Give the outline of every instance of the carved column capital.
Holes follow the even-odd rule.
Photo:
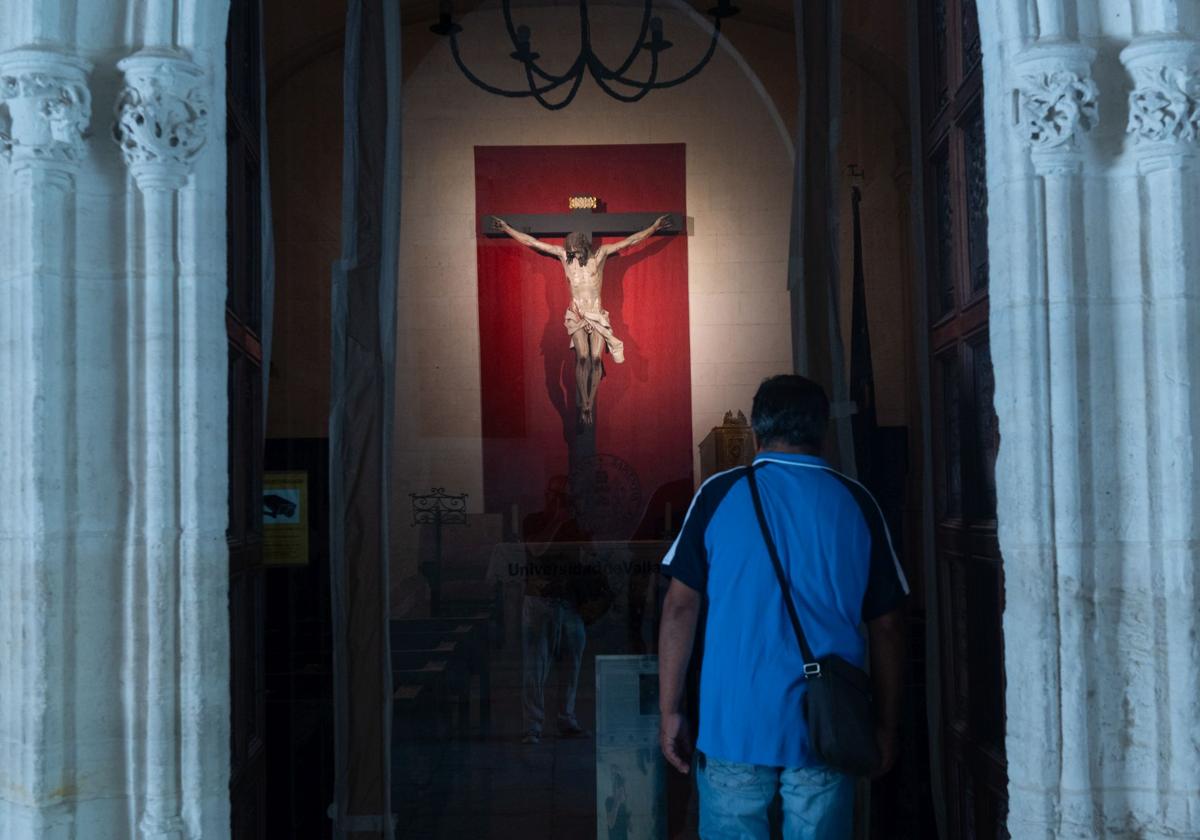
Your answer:
[[[1200,43],[1190,39],[1162,35],[1138,38],[1123,50],[1120,57],[1134,82],[1134,88],[1129,95],[1129,116],[1126,131],[1134,136],[1140,167],[1153,166],[1156,162],[1164,164],[1192,156],[1200,133]]]
[[[91,96],[86,82],[91,64],[71,55],[41,49],[24,49],[0,53],[0,155],[17,169],[33,166],[70,171],[76,169],[86,153],[86,141],[91,115]]]
[[[1080,139],[1099,122],[1099,89],[1091,77],[1091,63],[1094,57],[1094,50],[1072,42],[1035,43],[1016,57],[1014,64],[1014,123],[1023,143],[1028,147],[1038,168],[1060,171],[1077,169],[1080,158]]]
[[[207,141],[209,104],[207,91],[208,81],[203,71],[187,58],[173,53],[141,52],[121,60],[117,65],[124,75],[124,84],[117,101],[113,134],[140,189],[178,189],[185,184],[193,162]]]

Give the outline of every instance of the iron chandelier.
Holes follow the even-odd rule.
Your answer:
[[[664,38],[662,19],[652,14],[652,0],[645,0],[640,30],[630,53],[618,67],[610,68],[601,61],[593,50],[587,0],[579,0],[580,36],[581,50],[570,68],[563,74],[549,73],[536,62],[541,55],[531,49],[531,30],[527,25],[514,25],[510,0],[502,0],[503,18],[514,49],[510,57],[523,65],[528,88],[513,90],[505,89],[487,83],[472,72],[462,59],[457,37],[463,28],[454,21],[451,0],[441,0],[439,20],[430,31],[449,38],[451,51],[456,64],[467,79],[486,92],[510,98],[533,98],[547,110],[563,109],[575,98],[585,74],[589,73],[606,95],[623,102],[637,102],[651,91],[673,87],[694,78],[712,58],[719,40],[722,21],[740,11],[731,0],[717,0],[717,5],[707,11],[713,19],[713,31],[710,44],[699,62],[690,70],[675,78],[659,80],[659,56],[673,44]],[[649,53],[649,75],[644,80],[631,78],[626,75],[643,53]],[[547,98],[566,85],[570,85],[565,97],[554,103]]]

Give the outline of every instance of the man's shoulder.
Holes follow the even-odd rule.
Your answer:
[[[809,471],[810,480],[804,483],[808,487],[794,487],[794,492],[803,497],[802,503],[820,512],[819,521],[826,527],[833,528],[843,535],[867,534],[886,542],[890,547],[890,539],[882,509],[877,500],[864,484],[828,465],[820,465]]]
[[[788,476],[794,480],[772,485],[772,489],[782,494],[794,496],[815,495],[818,499],[830,502],[844,502],[865,497],[869,499],[869,493],[862,484],[826,463],[779,462],[785,464],[786,469],[776,474]]]
[[[695,520],[694,525],[701,527],[707,533],[713,534],[713,528],[721,539],[727,538],[731,525],[737,530],[741,527],[734,524],[741,522],[747,514],[747,510],[741,510],[739,504],[744,501],[749,507],[749,493],[746,481],[747,472],[745,468],[739,467],[715,474],[706,479],[697,494],[689,518]],[[739,508],[735,513],[734,508]]]
[[[878,503],[866,486],[856,479],[830,467],[824,467],[825,477],[835,486],[841,489],[842,494],[834,497],[841,503],[851,505],[857,508],[864,518],[869,519],[881,512]]]
[[[685,529],[694,534],[702,533],[707,531],[718,509],[728,497],[730,492],[746,476],[746,468],[739,467],[717,473],[704,480],[695,494],[686,514],[684,524]]]

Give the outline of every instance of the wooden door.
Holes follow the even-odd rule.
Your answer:
[[[231,0],[227,48],[227,283],[229,487],[229,607],[230,631],[231,749],[230,790],[233,840],[256,840],[265,836],[265,728],[264,572],[262,565],[262,472],[263,426],[261,322],[261,233],[259,0]]]
[[[994,467],[999,435],[993,404],[993,376],[988,331],[987,197],[979,30],[974,0],[922,0],[922,100],[925,178],[931,392],[936,535],[936,561],[941,637],[944,759],[951,838],[1007,838],[1004,682],[1002,625],[1003,567],[997,539]]]

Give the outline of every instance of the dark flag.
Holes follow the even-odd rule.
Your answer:
[[[836,168],[840,139],[841,31],[842,3],[837,0],[793,0],[799,96],[788,278],[792,318],[793,371],[816,381],[826,389],[831,402],[831,435],[825,454],[835,467],[853,472],[853,434],[847,410],[850,400],[845,373],[845,356],[839,316],[840,274],[839,253],[840,231]]]
[[[853,256],[853,289],[851,339],[850,395],[857,408],[852,420],[852,426],[858,479],[873,490],[876,484],[874,449],[874,443],[878,436],[873,371],[863,265],[860,208],[861,192],[856,185],[852,190]]]

